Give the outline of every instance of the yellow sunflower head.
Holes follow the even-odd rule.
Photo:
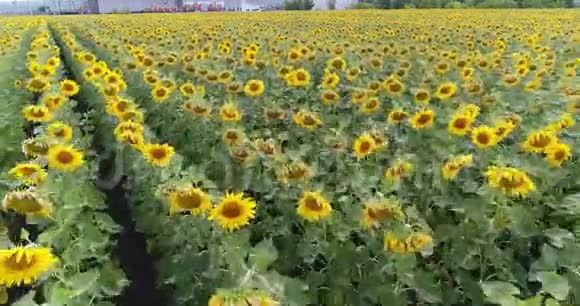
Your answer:
[[[171,192],[168,197],[170,213],[172,215],[185,212],[189,213],[196,216],[209,212],[212,208],[211,203],[210,196],[208,195],[200,189],[196,188],[185,188],[187,189],[176,190]]]
[[[457,88],[456,84],[452,82],[446,82],[442,84],[437,88],[436,93],[437,98],[443,101],[448,99],[455,95]]]
[[[48,153],[49,145],[43,140],[39,138],[28,138],[30,139],[25,139],[22,144],[22,152],[27,156],[35,158],[40,156],[44,156]]]
[[[526,172],[515,168],[507,167],[500,167],[490,166],[485,174],[488,180],[488,184],[492,187],[498,189],[508,196],[521,197],[525,197],[530,192],[536,189],[535,185]]]
[[[430,94],[429,90],[425,89],[417,89],[414,93],[413,97],[415,102],[419,104],[427,104],[430,102],[431,98],[431,94]]]
[[[219,112],[222,121],[227,122],[235,122],[240,121],[242,117],[242,113],[241,112],[238,108],[236,104],[232,103],[226,103],[220,107]]]
[[[372,153],[373,153],[377,146],[376,145],[375,140],[369,133],[365,133],[357,138],[354,143],[353,148],[354,152],[358,159],[360,159],[364,158]]]
[[[67,98],[65,96],[58,94],[49,94],[44,97],[44,103],[48,110],[52,112],[60,108],[67,102]]]
[[[67,124],[60,122],[52,122],[48,127],[46,132],[49,139],[51,141],[59,143],[64,143],[68,142],[72,139],[73,135],[73,130],[71,126]]]
[[[189,82],[182,84],[179,89],[182,95],[186,97],[190,97],[196,94],[196,92],[194,84],[190,82]]]
[[[73,171],[80,167],[84,162],[83,157],[83,153],[79,151],[70,145],[56,144],[49,147],[47,155],[48,155],[48,165],[50,169],[55,169],[65,171]]]
[[[34,77],[36,78],[29,79],[27,83],[26,88],[30,91],[36,93],[42,92],[46,90],[50,87],[50,83],[46,78],[42,77]]]
[[[36,185],[40,184],[46,180],[47,174],[46,170],[39,165],[34,163],[19,163],[9,171],[9,175],[17,179],[21,180],[24,184],[31,185]]]
[[[247,96],[252,97],[256,97],[260,96],[264,93],[265,89],[265,86],[263,81],[259,80],[249,80],[244,87],[244,91]]]
[[[461,155],[457,156],[446,162],[442,168],[442,175],[445,180],[454,180],[458,174],[463,168],[472,164],[473,160],[473,156],[470,154],[468,155]]]
[[[30,105],[25,107],[24,106],[23,113],[24,116],[27,121],[36,122],[47,122],[53,119],[49,109],[47,107],[34,105]]]
[[[36,217],[49,217],[53,210],[53,206],[51,202],[46,199],[40,194],[33,189],[27,189],[29,190],[15,191],[8,192],[5,196],[2,203],[2,207],[4,211],[13,211],[19,214]]]
[[[473,143],[478,147],[476,148],[483,149],[493,147],[498,143],[499,139],[496,133],[495,129],[487,126],[480,126],[475,128],[471,132],[471,139]]]
[[[75,95],[79,92],[80,88],[78,84],[75,81],[71,80],[63,80],[60,84],[60,85],[59,89],[61,94],[66,97],[70,97]]]
[[[456,115],[449,121],[448,126],[448,131],[450,134],[462,136],[466,135],[471,128],[471,124],[473,123],[473,119],[470,117],[462,115]]]
[[[323,196],[320,192],[304,192],[302,198],[298,201],[297,212],[301,217],[310,222],[316,222],[328,218],[332,212],[332,208],[329,202]]]
[[[0,285],[11,287],[25,285],[29,285],[38,280],[41,276],[49,271],[57,264],[58,260],[52,253],[51,249],[47,248],[27,247],[17,247],[9,250],[0,250]]]
[[[524,151],[532,153],[540,153],[544,151],[549,145],[558,141],[557,137],[552,131],[542,130],[532,131],[527,137],[525,141],[522,145]]]
[[[316,114],[314,113],[309,112],[305,111],[300,111],[293,115],[293,121],[298,125],[306,129],[311,131],[314,130],[321,125],[322,125],[322,122]]]
[[[152,165],[159,167],[164,167],[168,166],[172,159],[175,153],[173,147],[167,144],[146,144],[140,149],[145,159]]]
[[[327,73],[329,74],[325,74],[322,80],[322,82],[321,84],[323,89],[335,89],[338,84],[340,80],[340,77],[335,73]]]
[[[431,109],[427,108],[419,111],[414,114],[410,119],[410,123],[413,128],[417,130],[421,130],[422,129],[431,127],[433,124],[435,116],[435,112]]]
[[[223,132],[222,137],[223,140],[227,145],[232,146],[238,145],[242,144],[245,140],[245,135],[242,130],[232,129],[227,129],[227,130]]]
[[[382,222],[391,219],[400,219],[404,217],[404,214],[399,204],[391,200],[385,199],[377,200],[376,199],[365,203],[362,209],[362,213],[361,224],[364,229],[368,229],[376,227]]]
[[[255,211],[256,203],[252,198],[244,197],[244,193],[226,193],[226,195],[222,197],[220,201],[212,210],[208,218],[209,220],[213,220],[222,228],[229,231],[234,231],[248,224],[255,216]]]
[[[545,160],[553,167],[560,167],[564,161],[568,160],[571,156],[572,151],[570,146],[564,143],[556,142],[549,145],[544,151],[545,155]]]
[[[379,110],[381,106],[381,102],[378,97],[372,97],[363,102],[360,108],[361,112],[365,114],[370,114],[374,113]]]
[[[154,101],[158,103],[162,103],[166,102],[169,98],[171,94],[171,90],[161,85],[162,86],[155,86],[151,91],[151,95]]]
[[[411,174],[413,170],[413,166],[410,162],[401,160],[398,160],[393,162],[390,166],[390,167],[385,170],[385,177],[388,181],[395,182],[399,181],[402,177],[405,177]]]

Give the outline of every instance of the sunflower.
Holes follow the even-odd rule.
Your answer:
[[[389,231],[384,234],[384,249],[395,254],[402,254],[407,253],[407,246],[406,242],[398,238],[393,232]]]
[[[362,209],[362,213],[361,224],[364,229],[369,229],[377,226],[382,222],[389,219],[400,219],[404,217],[404,214],[399,204],[393,201],[384,199],[382,200],[372,200],[364,204],[364,206]]]
[[[365,133],[357,138],[354,143],[353,145],[353,149],[358,159],[360,159],[364,158],[369,155],[375,150],[376,146],[375,140],[374,139],[369,133]]]
[[[388,94],[394,97],[400,97],[403,93],[405,91],[405,87],[404,84],[397,79],[395,78],[390,78],[386,81],[385,82],[384,87]]]
[[[46,90],[50,87],[50,82],[46,79],[43,77],[34,77],[36,78],[29,79],[27,83],[26,87],[29,91],[37,93],[42,92]]]
[[[369,114],[371,114],[375,112],[381,107],[381,103],[378,97],[372,97],[367,100],[363,102],[360,109],[362,113]]]
[[[328,73],[330,74],[325,74],[322,80],[322,88],[327,89],[332,89],[336,88],[336,87],[340,81],[340,77],[335,73]]]
[[[471,140],[477,147],[481,149],[493,147],[497,144],[499,140],[494,129],[490,127],[486,126],[480,126],[471,130]]]
[[[465,167],[471,165],[473,161],[473,157],[470,153],[469,155],[461,155],[457,156],[446,162],[442,168],[442,175],[445,180],[454,180],[459,172]]]
[[[225,143],[230,146],[232,146],[239,145],[243,143],[245,139],[245,135],[243,132],[236,129],[228,129],[222,134],[222,138]]]
[[[181,190],[177,190],[170,193],[168,197],[169,204],[170,214],[173,215],[180,213],[187,212],[193,215],[198,216],[205,213],[210,211],[212,207],[210,197],[204,192],[200,189],[196,188],[189,188]]]
[[[322,123],[318,116],[314,113],[304,111],[300,111],[293,115],[293,121],[298,125],[309,130],[313,130],[320,126]]]
[[[72,139],[73,135],[73,131],[71,126],[61,122],[53,122],[48,126],[47,130],[47,134],[48,138],[57,142],[61,142],[65,143],[70,141]]]
[[[226,195],[222,197],[220,201],[212,210],[208,218],[210,220],[214,220],[222,228],[229,231],[234,231],[248,224],[255,216],[255,212],[256,202],[252,199],[248,197],[244,197],[244,193],[226,193]]]
[[[47,172],[42,167],[37,164],[31,163],[19,163],[9,171],[9,175],[20,180],[25,184],[30,185],[36,185],[40,184],[45,181],[47,176]]]
[[[329,89],[328,89],[321,91],[321,99],[324,105],[332,105],[338,102],[340,98],[339,94],[333,90]]]
[[[460,115],[456,115],[449,121],[448,126],[448,131],[450,134],[462,136],[466,135],[471,128],[471,124],[473,123],[473,119],[471,117],[462,115],[463,114],[458,114]]]
[[[325,199],[321,193],[317,192],[304,192],[302,198],[298,201],[297,212],[301,217],[310,222],[316,222],[329,217],[332,211],[332,208],[329,202]]]
[[[415,252],[419,252],[433,244],[433,239],[429,234],[421,232],[417,232],[412,234],[405,240],[405,243],[407,247],[407,252],[413,253]]]
[[[254,80],[249,80],[244,87],[244,91],[247,96],[252,97],[256,97],[260,96],[264,93],[265,89],[265,86],[263,81],[259,80],[256,80],[252,79]]]
[[[173,147],[167,144],[147,144],[142,147],[141,151],[143,155],[147,162],[155,166],[162,167],[166,167],[171,161],[175,152]]]
[[[410,123],[413,128],[417,130],[428,128],[432,126],[434,121],[435,113],[432,109],[424,109],[415,113],[410,119]]]
[[[538,131],[532,131],[527,137],[526,141],[522,145],[524,151],[532,153],[539,153],[543,152],[546,148],[552,144],[557,142],[557,136],[553,132],[545,130],[540,130]]]
[[[401,109],[395,109],[390,112],[389,113],[387,117],[387,121],[392,124],[398,124],[400,123],[407,118],[408,118],[408,113]]]
[[[58,260],[52,253],[50,248],[24,247],[16,247],[9,250],[0,250],[0,285],[11,287],[25,285],[30,285],[51,269],[57,264]]]
[[[277,176],[280,181],[286,184],[293,183],[298,183],[303,182],[307,180],[313,176],[313,172],[311,168],[307,164],[302,161],[292,161],[294,162],[287,163],[281,166],[277,171]]]
[[[498,138],[498,142],[510,135],[515,128],[515,124],[510,121],[506,120],[502,120],[497,122],[494,127],[495,133]]]
[[[570,158],[571,154],[571,147],[564,143],[555,142],[546,147],[544,151],[545,155],[545,160],[553,167],[560,167],[562,163]]]
[[[2,203],[2,209],[5,211],[13,211],[19,214],[34,217],[49,217],[53,210],[53,206],[51,202],[47,200],[33,189],[27,189],[29,190],[15,191],[8,192],[5,196]]]
[[[169,98],[171,94],[171,93],[170,89],[160,85],[154,87],[151,91],[151,95],[154,101],[158,103],[162,103],[166,102]]]
[[[264,140],[262,139],[258,139],[254,142],[259,152],[267,156],[271,156],[276,154],[277,150],[276,145],[273,139]]]
[[[507,167],[500,167],[490,166],[485,174],[488,180],[488,184],[492,187],[500,190],[505,194],[509,196],[524,197],[530,192],[536,189],[535,185],[526,172],[520,170],[515,168]]]
[[[186,97],[189,97],[195,95],[196,91],[195,92],[195,87],[192,82],[188,82],[183,84],[182,84],[179,89],[182,95]]]
[[[22,144],[22,151],[26,156],[33,157],[35,158],[41,156],[45,156],[48,152],[49,145],[43,140],[38,138],[28,138],[30,139],[25,139]]]
[[[502,83],[507,87],[513,87],[519,84],[520,80],[517,75],[511,74],[506,74],[502,76]]]
[[[70,97],[75,95],[79,92],[80,88],[78,84],[74,81],[70,80],[63,80],[60,84],[59,90],[60,89],[61,94],[66,97]]]
[[[402,177],[408,176],[412,171],[413,170],[413,166],[410,162],[404,161],[394,161],[390,166],[390,167],[385,170],[385,178],[390,181],[393,182],[399,181]]]
[[[300,68],[289,73],[286,77],[287,84],[288,86],[297,87],[306,87],[310,84],[310,80],[311,78],[310,73],[306,70],[302,68]]]
[[[48,109],[51,112],[55,111],[62,107],[66,102],[67,98],[59,94],[49,94],[44,97],[44,104]]]
[[[43,106],[31,105],[24,107],[23,112],[24,116],[27,121],[36,122],[47,122],[51,120],[52,116],[48,108]]]
[[[445,101],[443,100],[447,100],[453,96],[454,96],[457,90],[457,85],[456,87],[455,83],[449,82],[445,82],[438,87],[436,91],[436,97],[440,100]]]
[[[417,89],[414,94],[414,101],[419,104],[428,104],[430,101],[431,97],[430,92],[426,89]]]
[[[77,150],[70,145],[55,144],[57,145],[50,146],[47,153],[48,157],[48,164],[49,168],[54,169],[65,171],[73,171],[80,167],[84,162],[83,157],[83,153]]]
[[[236,122],[241,120],[242,116],[242,114],[238,108],[236,104],[229,102],[220,107],[219,112],[221,119],[225,122]]]

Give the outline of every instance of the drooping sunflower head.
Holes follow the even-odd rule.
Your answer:
[[[252,79],[254,80],[249,80],[244,87],[244,91],[247,96],[252,97],[256,97],[260,96],[264,93],[265,89],[265,86],[263,81],[259,80],[256,80]]]
[[[175,153],[174,148],[167,144],[146,144],[140,149],[146,161],[152,165],[159,167],[166,167],[171,161]]]
[[[418,130],[431,127],[433,124],[435,116],[435,114],[434,110],[427,108],[419,111],[414,114],[410,119],[410,123],[413,128],[417,130]]]
[[[212,207],[211,204],[210,196],[200,189],[196,188],[188,188],[172,191],[168,196],[170,214],[172,215],[185,212],[198,216],[206,213],[210,211]]]
[[[497,135],[495,129],[488,126],[480,126],[471,130],[471,140],[478,148],[483,149],[493,147],[497,144],[499,140]]]
[[[42,77],[34,77],[36,78],[29,79],[27,83],[26,87],[29,91],[37,93],[42,92],[46,90],[50,87],[50,83],[46,78]]]
[[[281,166],[277,171],[279,180],[285,183],[291,183],[302,182],[309,179],[313,176],[313,171],[305,162],[301,161],[292,161]]]
[[[48,143],[43,140],[39,138],[28,138],[30,139],[25,139],[22,144],[22,152],[27,156],[37,158],[35,157],[44,156],[48,153],[49,146]]]
[[[220,201],[212,210],[208,218],[209,220],[213,220],[222,228],[228,231],[234,231],[248,224],[255,216],[255,211],[256,203],[253,199],[244,196],[244,192],[240,193],[226,193],[226,195],[222,197]]]
[[[79,92],[80,88],[78,84],[75,81],[71,80],[63,80],[60,84],[60,85],[59,89],[61,94],[66,97],[70,97],[75,95]]]
[[[71,126],[62,122],[52,122],[48,127],[46,133],[48,138],[51,142],[60,143],[67,143],[72,139],[73,135],[73,130]]]
[[[54,169],[64,171],[73,171],[80,167],[84,162],[83,157],[83,153],[70,145],[56,144],[49,147],[47,155],[48,155],[48,165],[50,169]]]
[[[53,209],[52,203],[46,199],[40,194],[33,189],[27,189],[29,190],[15,191],[8,192],[5,196],[2,203],[2,207],[4,211],[13,211],[19,214],[37,217],[47,217],[52,213]]]
[[[353,150],[357,158],[360,159],[364,158],[372,153],[373,153],[376,148],[376,144],[375,140],[369,133],[365,133],[357,138],[354,143],[353,146]]]
[[[52,253],[50,248],[24,247],[18,247],[8,250],[0,250],[0,285],[11,287],[25,285],[30,285],[51,269],[57,264],[58,260]]]
[[[332,207],[328,201],[320,192],[315,192],[307,191],[309,192],[304,192],[302,198],[298,201],[297,212],[299,216],[310,222],[316,222],[329,217],[332,211]]]

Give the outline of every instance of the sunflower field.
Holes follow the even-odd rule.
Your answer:
[[[0,18],[0,198],[0,304],[22,306],[112,306],[153,305],[157,306],[394,305],[476,305],[533,306],[580,305],[580,76],[580,10],[424,10],[113,15]]]

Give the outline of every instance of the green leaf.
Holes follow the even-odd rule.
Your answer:
[[[542,302],[543,298],[542,296],[535,296],[519,303],[518,306],[542,306]]]
[[[260,271],[264,271],[268,269],[268,268],[278,257],[278,252],[273,243],[271,239],[266,239],[261,242],[254,247],[250,255],[250,262],[254,267],[256,269]]]
[[[490,302],[498,304],[504,306],[517,306],[519,300],[513,296],[520,294],[520,290],[512,284],[507,282],[495,281],[487,281],[480,284],[485,295]]]
[[[8,293],[6,288],[4,287],[0,287],[0,304],[6,304],[8,301]]]
[[[401,275],[401,280],[410,287],[416,291],[419,296],[421,300],[431,303],[438,303],[442,301],[442,293],[441,288],[437,281],[432,273],[416,270],[414,273],[406,275]]]
[[[65,279],[66,285],[73,290],[73,296],[78,296],[92,290],[96,284],[99,277],[99,272],[96,270],[89,270],[89,271],[82,273],[77,274]]]
[[[565,300],[567,297],[570,289],[568,279],[554,272],[537,272],[532,278],[542,283],[542,291],[550,294],[558,300]]]
[[[50,287],[50,292],[48,298],[48,302],[52,305],[67,305],[68,301],[70,300],[73,293],[73,291],[67,288],[57,285],[51,288]]]
[[[550,240],[551,244],[556,247],[559,248],[563,248],[564,246],[565,241],[573,241],[574,239],[574,235],[568,231],[560,228],[550,228],[552,229],[547,229],[544,233]]]
[[[550,298],[548,298],[545,302],[544,306],[560,306],[560,303],[554,299]]]
[[[123,288],[127,286],[129,282],[126,278],[122,271],[109,263],[107,264],[100,270],[100,274],[98,282],[101,290],[104,294],[110,296],[114,296],[118,295],[122,292]]]

